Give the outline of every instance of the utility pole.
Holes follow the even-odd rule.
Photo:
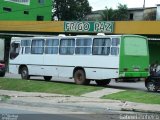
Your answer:
[[[143,9],[145,9],[145,0],[144,0],[143,5]]]
[[[145,0],[144,0],[143,5],[143,21],[145,17]]]

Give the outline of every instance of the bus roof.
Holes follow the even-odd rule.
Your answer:
[[[59,38],[57,39],[64,38],[98,38],[113,37],[120,37],[125,36],[123,37],[128,36],[139,36],[140,38],[140,35],[83,35],[69,36],[61,35],[59,36],[41,36],[27,37],[12,37],[12,41],[13,40],[17,39],[15,40],[19,39],[21,40],[22,39],[32,39],[37,38],[41,39],[44,38],[42,39],[53,38]],[[141,37],[143,37],[142,35]]]

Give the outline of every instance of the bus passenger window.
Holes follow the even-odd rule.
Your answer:
[[[80,55],[87,55],[91,54],[91,50],[92,40],[91,38],[77,38],[76,41],[76,45],[75,54]]]
[[[43,54],[44,48],[44,39],[34,39],[33,41],[32,39],[32,44],[31,53],[34,54]]]
[[[73,55],[74,54],[75,44],[75,39],[61,39],[60,46],[60,51],[59,49],[60,54],[65,55]]]
[[[10,58],[11,59],[15,59],[19,54],[20,48],[20,44],[18,43],[13,42],[11,45]]]
[[[112,46],[117,46],[121,43],[120,42],[119,38],[112,38]]]
[[[119,48],[117,47],[111,47],[111,55],[118,55],[119,53]]]
[[[58,54],[58,53],[59,39],[47,39],[46,42],[45,50],[45,54]]]
[[[22,40],[21,42],[21,46],[23,50],[22,54],[29,54],[31,51],[31,47],[30,49],[31,44],[31,40]]]
[[[93,52],[92,50],[93,54],[94,55],[109,55],[110,53],[111,39],[109,38],[95,38],[93,42]]]

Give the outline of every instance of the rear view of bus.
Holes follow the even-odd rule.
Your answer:
[[[121,41],[120,59],[120,66],[119,73],[121,78],[144,78],[148,76],[149,74],[149,60],[148,43],[147,38],[145,37],[134,35],[125,35],[127,36],[122,36]]]

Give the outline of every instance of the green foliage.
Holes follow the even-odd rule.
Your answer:
[[[10,96],[5,95],[1,95],[3,96],[0,96],[0,102],[5,102],[10,99]]]
[[[106,6],[106,11],[105,9],[101,15],[103,20],[112,21],[114,21],[115,13],[115,12],[112,8],[108,9]]]
[[[84,18],[87,14],[91,13],[91,6],[90,8],[88,0],[54,0],[54,4],[55,12],[54,16],[57,16],[59,20],[66,20],[64,21],[71,20],[80,20],[84,19]]]
[[[14,79],[0,78],[0,89],[7,90],[23,91],[26,92],[35,92],[52,93],[58,94],[73,95],[78,96],[84,94],[88,92],[90,92],[103,89],[103,87],[87,86],[78,85],[70,83],[50,82],[42,81],[38,81],[26,80]]]
[[[158,93],[154,93],[139,91],[135,90],[137,91],[134,90],[130,91],[132,90],[128,91],[130,90],[126,91],[125,91],[112,94],[104,96],[103,98],[106,99],[120,100],[124,101],[128,101],[141,103],[154,104],[160,104],[160,97]]]
[[[128,10],[127,5],[125,5],[119,4],[118,7],[118,9],[114,10],[112,8],[108,9],[106,6],[106,8],[103,12],[102,14],[102,18],[103,20],[112,21],[121,21],[128,20]]]

